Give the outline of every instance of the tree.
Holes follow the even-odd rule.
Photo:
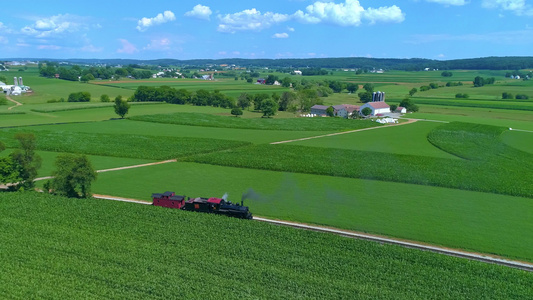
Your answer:
[[[3,75],[0,75],[0,82],[2,82],[6,84],[7,84],[7,77]]]
[[[91,80],[93,80],[96,78],[91,74],[90,73],[82,76],[81,75],[80,81],[86,83]]]
[[[52,192],[52,193],[69,197],[82,198],[86,198],[91,196],[91,183],[97,178],[97,174],[94,170],[91,163],[86,155],[61,154],[57,158],[55,164],[57,169],[52,174],[54,178],[45,184],[45,188]]]
[[[372,109],[368,107],[366,107],[362,109],[361,114],[364,116],[368,116],[372,113]]]
[[[514,99],[514,95],[513,97],[512,93],[504,92],[502,94],[502,99]]]
[[[349,83],[346,85],[346,89],[351,93],[355,93],[358,89],[358,85],[354,83]]]
[[[278,76],[272,75],[268,75],[268,77],[266,79],[265,84],[268,85],[272,85],[276,82],[274,81],[278,81]]]
[[[390,106],[390,110],[391,112],[395,112],[398,107],[399,106],[395,104],[391,104]]]
[[[473,83],[474,85],[474,87],[482,87],[485,83],[483,78],[479,76],[476,76]]]
[[[122,99],[122,95],[121,97],[120,95],[115,98],[115,103],[114,107],[115,113],[121,117],[123,119],[126,114],[128,113],[130,106],[130,105],[127,101]]]
[[[413,88],[409,91],[409,95],[412,96],[416,93],[418,92],[417,88]]]
[[[251,105],[251,101],[250,96],[246,93],[241,93],[239,97],[237,102],[237,106],[243,109],[249,108]]]
[[[263,117],[267,117],[270,118],[270,117],[275,115],[276,111],[278,111],[278,103],[274,100],[269,98],[261,102],[261,110],[263,113]]]
[[[363,87],[367,92],[372,93],[374,90],[374,85],[370,83],[366,83]]]
[[[262,110],[261,106],[263,101],[267,100],[265,99],[270,99],[270,97],[268,94],[264,93],[259,93],[261,94],[256,94],[253,99],[254,106],[254,110]]]
[[[330,117],[334,117],[334,110],[332,106],[329,106],[326,110],[326,115]]]
[[[453,76],[453,73],[448,71],[445,71],[441,73],[441,76],[444,77],[449,77]]]
[[[89,102],[91,99],[91,94],[88,92],[78,92],[69,94],[68,101],[69,102]]]
[[[30,189],[34,187],[34,180],[37,175],[37,171],[41,165],[41,157],[35,153],[36,145],[35,137],[33,133],[16,133],[15,138],[20,142],[20,148],[10,154],[10,159],[12,160],[14,171],[18,173],[18,183],[14,189]]]
[[[102,96],[101,94],[100,101],[103,102],[110,102],[110,98],[107,94],[103,94]]]
[[[282,111],[287,111],[292,107],[294,102],[295,102],[297,97],[295,93],[293,92],[283,92],[281,96],[279,102],[279,110]]]
[[[366,103],[372,101],[372,92],[367,91],[365,92],[360,92],[358,95],[362,103]]]
[[[282,79],[282,83],[281,83],[283,87],[290,87],[292,84],[292,80],[290,79],[292,78],[286,77]]]
[[[400,104],[398,105],[405,108],[406,108],[407,111],[413,112],[417,112],[419,108],[418,107],[415,103],[408,98],[404,98]]]
[[[237,117],[244,114],[243,113],[243,112],[241,108],[240,107],[236,107],[231,110],[231,114]]]

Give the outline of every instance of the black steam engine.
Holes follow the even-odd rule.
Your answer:
[[[164,193],[152,193],[153,205],[158,206],[180,209],[190,211],[195,211],[199,212],[220,214],[245,219],[253,219],[252,215],[247,206],[244,206],[242,200],[240,204],[235,204],[225,199],[227,197],[219,198],[200,198],[202,197],[194,198],[190,198],[183,196],[175,195],[175,193],[168,191]]]

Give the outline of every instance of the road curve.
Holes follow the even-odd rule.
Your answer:
[[[307,230],[334,234],[346,237],[360,239],[389,244],[410,248],[438,253],[450,256],[452,256],[489,263],[496,264],[532,272],[533,272],[533,264],[525,262],[510,260],[469,252],[441,247],[427,245],[419,243],[403,241],[396,239],[381,237],[373,235],[326,227],[305,224],[271,219],[253,216],[253,220],[277,225],[286,226]],[[150,202],[134,199],[105,195],[101,195],[93,194],[94,198],[134,203],[148,205],[153,204]]]

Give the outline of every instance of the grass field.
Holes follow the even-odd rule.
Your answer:
[[[381,124],[367,120],[355,120],[340,118],[293,118],[289,119],[261,118],[248,119],[215,115],[209,115],[197,113],[177,113],[173,114],[162,114],[130,117],[131,120],[169,124],[209,127],[270,130],[301,131],[334,131],[353,130],[381,126]]]
[[[322,135],[348,129],[361,128],[354,120],[295,118],[295,114],[281,112],[272,119],[260,119],[260,113],[245,111],[242,118],[231,118],[228,109],[165,104],[132,106],[126,120],[118,120],[111,106],[97,101],[101,94],[129,96],[139,85],[158,86],[165,84],[176,88],[218,90],[235,98],[241,93],[280,93],[287,90],[279,87],[255,85],[231,78],[212,82],[197,80],[161,80],[83,83],[41,78],[33,71],[8,73],[8,78],[19,75],[36,92],[15,98],[24,104],[8,111],[12,103],[0,106],[0,134],[13,148],[12,137],[14,130],[31,131],[44,140],[39,149],[94,154],[90,158],[97,169],[194,154],[204,150],[211,153],[187,158],[192,161],[205,163],[183,162],[112,173],[102,173],[94,186],[96,192],[118,196],[147,197],[152,193],[174,189],[192,196],[220,196],[227,191],[236,199],[249,188],[256,190],[266,201],[249,201],[253,212],[270,216],[384,234],[533,261],[533,244],[529,237],[532,188],[530,181],[531,132],[503,131],[499,140],[479,139],[484,143],[474,144],[480,132],[473,130],[457,135],[436,134],[442,123],[419,122],[412,124],[297,142],[287,145],[264,145],[269,143]],[[420,112],[406,115],[413,118],[474,123],[533,131],[531,112],[533,101],[500,101],[501,92],[529,94],[533,99],[533,81],[518,81],[504,78],[505,71],[453,71],[453,78],[440,77],[440,72],[391,72],[356,75],[352,72],[334,71],[333,75],[304,77],[308,80],[338,80],[363,84],[371,81],[377,90],[386,91],[389,103],[399,103],[411,88],[434,83],[443,85],[448,81],[462,81],[464,86],[440,88],[415,94],[412,100],[420,106]],[[88,103],[45,103],[51,99],[65,98],[73,91],[90,91],[93,99]],[[328,104],[358,104],[358,96],[345,92],[322,99]],[[473,89],[471,80],[477,75],[497,78],[494,85]],[[40,175],[50,174],[56,153],[42,152],[44,160]],[[470,99],[457,100],[454,95],[459,92],[470,94]],[[433,145],[426,139],[433,133]],[[525,198],[493,194],[521,195]],[[324,210],[329,204],[333,211]],[[150,122],[131,120],[139,118]],[[255,145],[243,147],[247,142]]]
[[[282,299],[307,298],[333,299],[346,298],[447,299],[470,298],[526,298],[533,293],[533,277],[527,272],[425,252],[255,222],[154,207],[92,199],[78,200],[28,193],[15,195],[0,194],[1,231],[0,258],[3,262],[3,270],[0,274],[0,295],[4,298],[98,298],[106,299],[143,298],[167,299],[176,298],[214,299],[229,298],[259,298]]]
[[[346,149],[355,150],[381,152],[447,158],[454,158],[454,156],[435,147],[427,141],[427,136],[430,131],[441,124],[433,122],[417,122],[412,124],[391,127],[340,135],[332,136],[316,139],[293,142],[289,145],[297,145],[326,148]]]
[[[150,201],[150,194],[169,190],[192,197],[221,196],[227,191],[230,200],[239,201],[243,193],[252,187],[257,195],[244,201],[255,215],[319,224],[385,235],[512,257],[533,261],[533,236],[526,234],[533,224],[530,217],[533,207],[532,199],[435,187],[369,180],[247,169],[181,162],[100,174],[94,185],[94,193],[117,195]]]

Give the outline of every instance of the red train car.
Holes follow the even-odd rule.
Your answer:
[[[167,191],[167,192],[160,194],[162,193],[156,193],[152,194],[153,201],[153,205],[158,206],[181,209],[185,204],[185,202],[186,196],[175,195],[175,193],[173,192]]]

